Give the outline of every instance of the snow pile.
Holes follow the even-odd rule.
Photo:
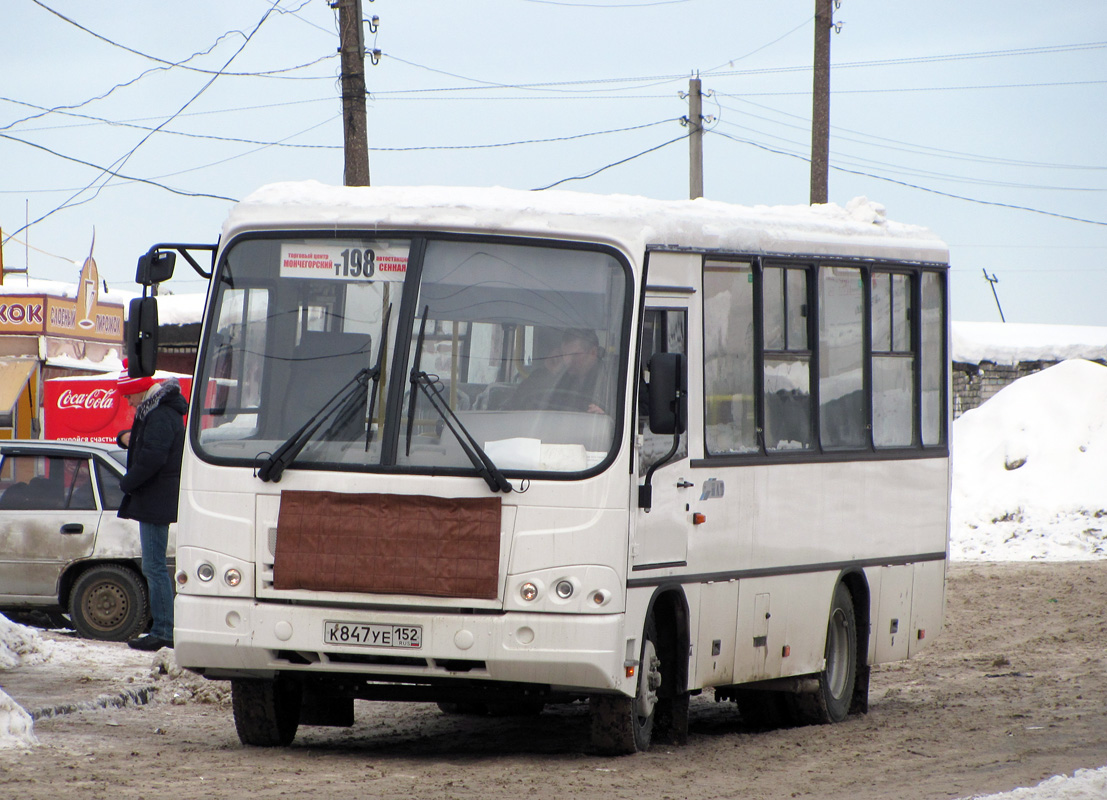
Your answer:
[[[33,722],[29,714],[1,689],[0,691],[0,749],[8,749],[25,748],[37,745],[38,741],[33,732]]]
[[[36,630],[14,623],[0,614],[0,669],[9,669],[21,666],[39,663],[49,658],[52,653],[52,647],[40,637]],[[39,743],[33,732],[33,722],[29,714],[0,688],[0,749],[26,748]]]
[[[12,622],[6,617],[0,614],[0,669],[10,669],[21,666],[40,663],[49,659],[53,653],[53,646],[42,638],[35,629]]]
[[[1071,360],[1016,381],[978,408],[966,413],[953,424],[953,487],[950,552],[952,560],[1018,561],[1039,560],[1083,560],[1107,558],[1107,402],[1107,367],[1089,361]]]
[[[1094,770],[1086,769],[1076,771],[1071,777],[1062,775],[1054,776],[1031,788],[1020,788],[1004,793],[1000,793],[983,796],[975,796],[970,800],[1101,800],[1107,796],[1107,768]]]

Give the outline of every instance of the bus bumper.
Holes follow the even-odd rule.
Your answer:
[[[622,615],[575,615],[508,613],[491,615],[406,613],[357,609],[327,609],[178,594],[175,604],[175,653],[178,664],[214,678],[271,677],[277,672],[304,671],[315,673],[371,674],[375,680],[434,678],[450,678],[550,685],[551,689],[634,692],[635,678],[626,678],[625,654],[628,650]],[[389,647],[328,644],[323,639],[327,622],[386,629],[390,626],[420,626],[420,647]]]

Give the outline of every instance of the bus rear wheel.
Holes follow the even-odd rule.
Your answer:
[[[299,725],[302,700],[302,691],[299,683],[279,678],[275,680],[252,680],[244,679],[232,680],[232,705],[235,725],[240,741],[246,745],[265,747],[286,746],[293,741]]]
[[[828,625],[825,649],[825,667],[818,676],[818,688],[814,694],[796,696],[796,709],[799,721],[817,724],[837,723],[846,719],[850,710],[858,674],[857,631],[855,611],[851,593],[844,584],[837,584],[833,598]]]

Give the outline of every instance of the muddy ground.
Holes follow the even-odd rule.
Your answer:
[[[604,758],[589,751],[587,710],[583,705],[557,706],[532,719],[445,716],[435,706],[357,702],[354,728],[302,728],[291,748],[245,749],[236,738],[226,684],[201,681],[120,645],[105,645],[119,661],[105,669],[71,659],[69,665],[50,662],[0,674],[0,685],[24,707],[41,715],[34,725],[40,745],[28,750],[0,750],[0,793],[6,798],[228,798],[246,793],[257,800],[309,796],[323,800],[366,797],[419,799],[556,797],[621,798],[848,798],[852,800],[958,798],[1032,785],[1052,775],[1107,764],[1107,563],[958,564],[950,567],[945,631],[914,661],[874,669],[870,712],[842,724],[755,732],[745,726],[731,703],[715,703],[709,693],[693,699],[689,744],[682,748],[663,746],[633,757]],[[101,709],[92,698],[117,697],[126,690],[139,700]],[[145,686],[157,686],[148,703],[140,704]],[[62,708],[66,693],[80,710]]]

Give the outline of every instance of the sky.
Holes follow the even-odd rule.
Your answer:
[[[526,189],[550,187],[675,199],[688,196],[687,92],[691,76],[699,75],[705,95],[704,194],[711,199],[748,205],[808,203],[814,0],[485,0],[479,4],[434,0],[363,0],[365,47],[381,54],[366,61],[368,139],[372,185],[494,185]],[[155,242],[214,242],[231,203],[268,182],[307,179],[342,184],[343,158],[336,12],[323,0],[195,0],[186,4],[68,0],[6,0],[0,7],[0,216],[5,264],[39,278],[72,281],[90,250],[109,286],[132,288],[136,259]],[[1107,2],[1076,0],[1046,6],[1027,0],[934,0],[928,3],[840,0],[831,37],[830,201],[842,205],[860,195],[885,205],[890,219],[929,226],[951,246],[954,320],[1107,325],[1101,301],[1107,290]],[[180,273],[170,291],[202,292],[202,280]]]

